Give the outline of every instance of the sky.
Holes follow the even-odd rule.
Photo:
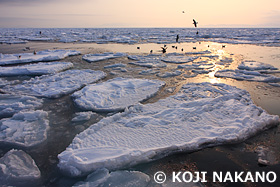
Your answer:
[[[0,28],[58,28],[93,28],[138,27],[193,27],[192,20],[195,19],[198,23],[198,27],[268,27],[273,27],[280,28],[280,0],[0,0]]]

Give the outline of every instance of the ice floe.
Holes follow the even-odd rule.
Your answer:
[[[226,65],[230,65],[233,61],[233,59],[231,58],[225,57],[221,59],[217,62],[216,63],[217,65],[221,65],[225,66]]]
[[[243,61],[238,67],[238,69],[251,71],[255,71],[270,70],[276,70],[278,69],[273,66],[269,64],[261,63],[263,62],[251,61]]]
[[[126,67],[126,64],[120,63],[116,63],[118,64],[115,64],[104,66],[105,69],[112,68],[121,68]]]
[[[73,50],[46,50],[44,51],[39,51],[34,53],[30,53],[10,54],[0,54],[0,65],[6,65],[17,64],[34,62],[51,61],[60,60],[65,58],[66,57],[80,54],[80,52]]]
[[[175,70],[177,71],[170,72],[166,72],[157,74],[158,77],[165,78],[173,77],[181,75],[183,73],[179,70]]]
[[[28,75],[36,75],[53,74],[64,70],[69,69],[73,67],[73,64],[69,62],[41,62],[39,63],[26,65],[9,67],[1,67],[0,72],[0,76],[9,76]]]
[[[47,136],[47,131],[49,127],[49,121],[47,120],[48,114],[47,112],[40,110],[33,111],[31,110],[32,111],[27,111],[21,112],[14,114],[12,118],[5,118],[1,120],[0,121],[0,142],[5,143],[14,144],[20,146],[26,147],[30,147],[38,144],[41,143],[46,140]]]
[[[86,69],[81,70],[69,70],[52,75],[44,75],[40,77],[36,77],[17,85],[6,88],[13,92],[18,92],[29,95],[44,97],[53,98],[57,98],[62,96],[73,92],[79,89],[88,84],[96,82],[106,76],[106,73],[101,71],[97,71]]]
[[[87,54],[82,57],[84,61],[85,60],[89,62],[95,62],[104,60],[109,59],[117,58],[127,56],[127,54],[123,53],[116,53],[106,52],[108,53],[94,54]]]
[[[199,74],[207,74],[213,70],[207,70],[201,69],[203,70],[195,69],[191,71],[194,73]]]
[[[189,76],[193,77],[196,76],[198,74],[207,74],[213,70],[211,69],[215,67],[215,65],[211,63],[202,64],[204,63],[194,63],[190,65],[186,64],[182,65],[178,65],[177,68],[179,69],[183,69],[190,70],[194,73],[196,73]],[[188,75],[185,75],[186,78],[188,78]]]
[[[139,74],[144,75],[151,75],[159,73],[159,71],[157,70],[151,69],[147,69],[149,70],[143,70],[140,72],[139,73]]]
[[[178,64],[191,62],[198,58],[198,57],[185,56],[175,55],[177,56],[173,55],[169,55],[167,56],[162,58],[161,60],[168,63],[173,63]]]
[[[276,153],[269,148],[265,146],[258,146],[256,150],[255,151],[258,155],[258,163],[262,165],[273,165],[278,163]]]
[[[104,168],[96,171],[89,175],[85,181],[76,183],[74,186],[76,187],[97,186],[105,186],[126,187],[143,187],[147,186],[150,181],[150,177],[147,175],[141,172],[137,171],[125,171],[127,170],[121,171],[115,171],[110,173],[106,168]]]
[[[0,77],[0,88],[4,87],[8,85],[15,84],[19,82],[18,80],[10,81],[8,81]]]
[[[29,41],[19,40],[6,40],[4,41],[0,41],[0,44],[24,44],[28,42]]]
[[[280,77],[278,77],[271,75],[261,74],[260,72],[256,71],[237,70],[224,69],[226,70],[220,70],[215,73],[215,77],[221,77],[232,78],[238,80],[252,81],[263,82],[269,82],[271,83],[276,82],[280,82]]]
[[[8,152],[1,158],[0,159],[0,185],[7,186],[11,185],[14,186],[25,186],[31,186],[35,185],[38,180],[41,176],[41,173],[37,166],[35,162],[32,158],[30,158],[32,157],[24,152],[25,151],[12,149]]]
[[[75,113],[75,116],[72,120],[72,122],[75,122],[86,121],[90,120],[93,115],[95,115],[97,114],[91,111],[86,111],[88,112],[81,112]]]
[[[187,52],[184,54],[189,55],[200,55],[211,54],[212,52],[208,50],[204,50],[206,51],[199,51]]]
[[[43,100],[35,97],[29,96],[14,95],[8,94],[0,94],[0,118],[7,117],[9,117],[16,113],[20,112],[18,111],[34,109],[39,107],[43,105],[42,104]]]
[[[76,105],[82,109],[86,110],[101,111],[109,112],[112,111],[117,111],[125,109],[125,108],[147,99],[155,95],[161,87],[165,85],[165,82],[157,80],[140,79],[124,78],[116,78],[102,83],[96,84],[92,84],[87,86],[81,90],[74,93],[72,96]]]
[[[136,61],[130,62],[128,63],[131,64],[144,67],[153,68],[163,68],[167,66],[166,63],[162,62],[161,59],[162,59],[161,56],[157,55],[149,55],[145,56],[137,55],[129,55],[128,58]]]
[[[100,168],[117,169],[130,166],[176,152],[187,151],[191,151],[210,146],[237,142],[241,141],[263,130],[279,123],[279,117],[275,115],[269,115],[267,112],[253,104],[248,92],[225,84],[195,83],[190,83],[182,86],[181,90],[176,95],[157,101],[159,102],[144,105],[140,104],[131,107],[123,112],[103,119],[76,136],[66,150],[58,155],[59,161],[58,167],[66,174],[72,176],[80,176],[88,174]]]
[[[54,39],[51,37],[50,38],[46,37],[38,37],[26,36],[24,37],[19,37],[19,39],[31,41],[50,41]]]

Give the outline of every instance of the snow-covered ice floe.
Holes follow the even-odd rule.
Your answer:
[[[147,99],[153,96],[158,92],[161,87],[165,85],[165,81],[143,79],[121,78],[116,78],[102,83],[96,84],[92,84],[85,87],[81,90],[74,93],[72,96],[76,105],[82,109],[86,110],[101,111],[105,112],[116,111],[122,110],[130,106]]]
[[[33,111],[31,110],[32,111],[27,111],[21,112],[14,114],[12,118],[5,118],[1,120],[0,121],[0,142],[9,143],[9,144],[13,144],[25,147],[30,147],[38,144],[41,143],[46,140],[47,136],[47,131],[49,127],[49,122],[47,118],[48,117],[48,113],[44,111],[40,110]]]
[[[19,82],[18,80],[10,81],[8,81],[2,78],[0,78],[0,88],[4,87],[8,85],[15,84]]]
[[[158,77],[165,78],[173,77],[181,75],[183,73],[179,70],[175,70],[177,71],[170,72],[166,72],[157,74]]]
[[[10,54],[1,54],[0,52],[0,65],[6,65],[17,64],[34,62],[51,61],[60,60],[65,58],[69,56],[78,55],[81,53],[79,51],[71,50],[43,50],[45,51],[41,51],[34,53],[30,53]]]
[[[69,70],[52,75],[44,75],[40,77],[35,77],[28,81],[25,81],[21,84],[9,87],[8,88],[10,91],[17,92],[29,95],[44,97],[53,98],[57,98],[62,96],[73,92],[79,89],[88,84],[96,82],[106,76],[106,73],[100,71],[96,71],[88,69],[82,70]]]
[[[7,94],[0,94],[0,118],[7,117],[9,117],[18,112],[24,110],[28,110],[37,108],[41,106],[42,106],[43,99],[39,99],[35,97],[30,96],[26,96]]]
[[[198,57],[185,56],[177,55],[169,55],[161,59],[163,61],[169,63],[173,63],[178,64],[191,62],[198,58]]]
[[[248,92],[225,84],[195,83],[191,83],[182,86],[181,90],[176,95],[157,101],[159,102],[144,105],[140,104],[131,107],[123,112],[103,119],[76,136],[66,150],[58,155],[59,161],[58,167],[66,174],[72,176],[82,176],[100,168],[117,169],[134,165],[138,163],[145,162],[173,153],[184,151],[193,151],[210,146],[237,142],[241,141],[263,130],[273,126],[279,123],[279,117],[275,115],[269,115],[267,112],[253,104]]]
[[[212,52],[208,50],[204,50],[206,51],[199,51],[187,52],[184,54],[189,55],[200,55],[211,54]]]
[[[108,53],[94,54],[87,54],[82,57],[84,61],[85,60],[89,62],[94,62],[110,59],[122,57],[127,56],[127,54],[123,53],[116,53],[106,52]]]
[[[75,117],[70,121],[75,122],[86,121],[90,120],[90,118],[94,115],[95,115],[97,114],[91,111],[86,111],[88,112],[81,112],[75,113]]]
[[[73,64],[69,62],[40,62],[40,63],[25,65],[21,66],[5,67],[1,67],[0,72],[0,76],[9,76],[28,75],[36,75],[53,74],[64,70],[69,69],[73,67]]]
[[[112,68],[121,68],[126,67],[126,64],[120,63],[116,63],[118,64],[115,64],[104,66],[105,69]]]
[[[149,70],[143,70],[140,72],[139,73],[139,74],[144,75],[151,75],[159,73],[159,71],[157,70],[151,69],[147,69]]]
[[[110,173],[106,168],[103,168],[96,171],[89,175],[85,181],[76,183],[74,186],[76,187],[95,186],[112,186],[110,185],[121,187],[143,187],[147,186],[150,181],[150,177],[144,173],[137,171],[125,171],[127,170],[121,171],[115,171]]]
[[[256,71],[237,70],[224,69],[226,70],[220,70],[215,73],[215,77],[221,77],[232,78],[238,80],[252,81],[263,82],[267,82],[271,83],[276,82],[280,82],[280,77],[278,77],[271,75],[261,74],[260,72]]]
[[[263,62],[251,61],[243,61],[238,67],[238,69],[251,71],[255,71],[270,70],[276,70],[278,69],[273,66],[269,64],[261,63]]]
[[[225,65],[230,65],[233,61],[233,59],[232,58],[224,57],[217,62],[215,64],[220,65],[227,66]]]
[[[22,186],[27,185],[28,187],[27,183],[30,185],[34,185],[34,181],[35,183],[41,177],[41,173],[37,166],[35,162],[32,158],[30,158],[32,157],[24,152],[25,151],[12,149],[8,152],[1,158],[0,159],[0,186],[5,185],[3,186],[9,185],[13,185],[17,186],[18,185]]]
[[[131,64],[143,67],[154,68],[163,68],[167,66],[166,63],[162,62],[161,59],[162,59],[161,56],[157,55],[149,55],[145,56],[139,55],[129,55],[128,58],[136,61],[129,62],[129,64]]]
[[[190,70],[194,69],[198,70],[209,69],[213,68],[215,65],[211,63],[203,64],[198,63],[200,64],[195,64],[187,65],[189,64],[179,65],[176,67],[179,69],[186,69]]]

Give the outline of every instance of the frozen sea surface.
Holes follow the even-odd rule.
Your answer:
[[[28,110],[37,108],[41,106],[42,106],[43,100],[35,97],[29,96],[14,95],[8,94],[0,94],[0,118],[7,117],[9,117],[18,112],[24,110]]]
[[[253,71],[257,71],[265,73],[277,73],[275,72],[279,73],[279,71],[274,71],[279,69],[269,64],[264,63],[255,61],[243,61],[238,67],[238,69],[243,70]]]
[[[72,96],[77,106],[85,110],[89,110],[107,112],[117,111],[125,109],[125,108],[147,99],[155,95],[159,90],[159,89],[165,85],[165,81],[142,79],[120,78],[116,78],[102,83],[96,84],[92,84],[87,86],[81,90],[76,92]]]
[[[10,76],[29,75],[37,75],[52,74],[65,70],[69,69],[73,67],[73,64],[69,62],[44,62],[46,63],[41,62],[39,63],[26,65],[9,67],[1,67],[0,72],[0,76]]]
[[[278,123],[279,117],[274,115],[269,115],[267,112],[253,104],[248,92],[225,84],[195,83],[191,83],[182,86],[181,90],[175,95],[162,99],[155,103],[143,105],[140,104],[132,107],[125,111],[103,119],[76,136],[66,150],[58,155],[59,161],[58,167],[66,174],[72,176],[80,176],[88,174],[100,168],[117,169],[158,158],[164,155],[184,151],[192,151],[210,146],[241,141],[257,133]]]
[[[4,186],[8,185],[17,186],[26,186],[35,185],[36,180],[37,180],[41,177],[41,173],[33,159],[32,159],[30,155],[29,155],[24,152],[25,151],[12,149],[8,152],[1,158],[0,159],[0,185],[4,185]]]
[[[87,54],[82,57],[84,61],[85,60],[89,62],[96,62],[108,59],[118,58],[126,56],[128,56],[124,53],[115,53],[107,52],[109,53],[93,54]]]
[[[279,46],[280,42],[280,28],[204,28],[199,28],[199,35],[196,34],[197,30],[196,28],[105,28],[101,29],[89,28],[50,28],[46,29],[38,28],[18,28],[12,29],[0,28],[0,42],[4,43],[11,41],[17,42],[36,41],[48,41],[71,42],[90,42],[102,44],[103,43],[124,43],[128,44],[143,43],[155,43],[162,44],[175,43],[177,34],[180,35],[180,42],[193,42],[193,40],[238,44],[260,44],[270,46]]]
[[[167,66],[166,63],[162,62],[162,56],[160,55],[145,55],[147,56],[139,55],[129,55],[128,58],[135,61],[128,62],[131,64],[143,67],[154,68],[163,68]]]
[[[249,81],[266,82],[271,83],[280,82],[280,78],[272,75],[263,74],[257,71],[236,70],[235,70],[226,69],[224,70],[220,70],[215,73],[215,76],[218,77],[233,78],[233,79]]]
[[[30,147],[38,144],[41,143],[47,139],[47,131],[49,127],[48,114],[47,112],[40,110],[33,111],[31,110],[29,111],[25,111],[14,114],[13,117],[0,120],[0,142],[5,143],[14,144],[20,146],[26,147]]]
[[[5,88],[13,92],[17,92],[29,95],[44,97],[51,98],[57,98],[75,91],[79,89],[88,84],[96,82],[106,76],[106,73],[100,71],[96,71],[88,69],[82,70],[69,70],[53,75],[44,75],[40,77],[35,77],[28,81],[25,81],[21,84]]]
[[[64,59],[66,57],[80,54],[80,52],[73,50],[46,50],[44,51],[40,51],[35,53],[37,54],[32,53],[28,53],[12,54],[1,54],[0,52],[0,65],[5,65],[18,64],[34,62],[48,61],[52,61]]]
[[[160,59],[163,61],[169,63],[173,63],[177,64],[186,63],[190,62],[198,58],[198,57],[185,56],[173,55],[170,55],[166,56],[167,57]]]

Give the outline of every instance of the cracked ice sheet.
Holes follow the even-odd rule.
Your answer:
[[[118,169],[154,159],[173,153],[183,151],[192,151],[210,146],[241,141],[253,135],[258,132],[277,124],[279,121],[279,117],[274,115],[270,115],[260,108],[253,104],[248,92],[225,84],[196,83],[190,83],[183,86],[179,92],[175,95],[151,104],[133,106],[124,112],[103,119],[78,135],[74,139],[67,149],[58,155],[59,161],[58,167],[66,174],[73,176],[80,176],[85,175],[99,168]]]
[[[21,112],[14,114],[12,118],[5,118],[1,120],[0,121],[0,142],[1,142],[18,145],[18,146],[29,147],[39,144],[46,140],[47,136],[47,131],[49,127],[49,121],[47,120],[48,114],[47,112],[40,110],[36,110],[38,111],[31,111]]]
[[[4,90],[7,89],[14,92],[17,92],[29,95],[44,97],[51,98],[57,98],[62,96],[73,92],[79,89],[88,84],[96,82],[106,76],[106,73],[101,71],[97,71],[86,69],[82,70],[69,70],[53,75],[46,75],[39,77],[35,77],[28,81],[25,81],[21,84],[5,88]]]
[[[84,61],[85,60],[89,62],[96,62],[109,59],[118,58],[126,56],[128,56],[124,53],[115,53],[107,52],[109,53],[93,54],[87,54],[82,57]]]
[[[8,94],[0,94],[0,118],[5,117],[9,117],[18,112],[22,110],[34,109],[39,107],[43,105],[42,104],[43,100],[35,97],[29,96],[14,95]]]
[[[33,54],[35,53],[30,53],[10,54],[1,54],[0,52],[0,65],[5,65],[18,64],[25,63],[36,62],[51,61],[60,60],[65,58],[69,56],[78,55],[81,53],[79,51],[71,50],[44,50],[46,51],[42,51],[36,52],[36,55]]]
[[[40,63],[25,65],[21,66],[5,67],[1,67],[0,72],[0,76],[9,76],[28,75],[36,75],[53,74],[64,70],[69,69],[73,67],[73,64],[69,62],[49,62],[45,63],[41,62]]]
[[[34,185],[34,181],[38,180],[41,177],[41,173],[37,166],[35,162],[32,158],[30,158],[32,157],[24,152],[25,151],[12,149],[8,152],[1,158],[0,159],[0,185],[13,185],[17,186],[17,185],[21,186],[25,185],[27,186]],[[29,183],[29,185],[26,184]]]
[[[261,74],[260,72],[256,71],[237,70],[224,69],[226,70],[220,70],[215,73],[215,77],[232,78],[232,79],[250,81],[265,82],[272,83],[276,82],[280,82],[280,77],[278,77],[271,75]]]
[[[88,110],[107,112],[117,111],[125,109],[125,108],[147,99],[155,95],[159,90],[159,89],[165,85],[165,81],[142,79],[120,78],[116,78],[102,83],[96,84],[92,84],[87,86],[81,90],[76,92],[72,96],[77,106],[83,109]]]

